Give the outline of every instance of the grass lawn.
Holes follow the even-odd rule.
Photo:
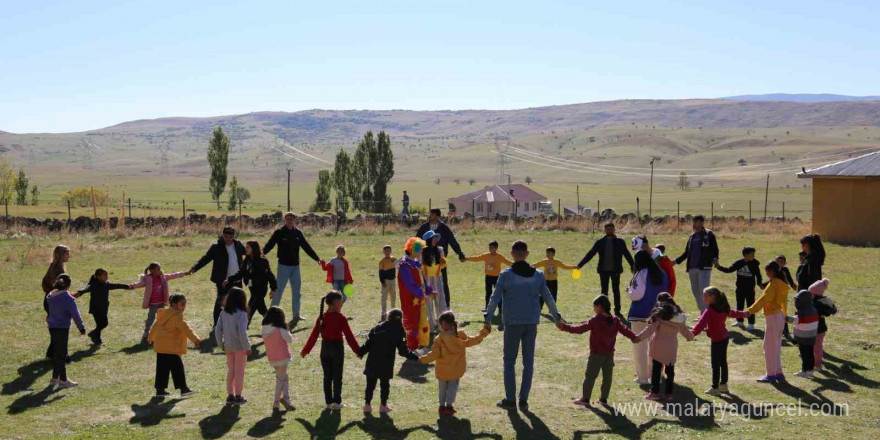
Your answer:
[[[437,393],[433,367],[397,361],[397,375],[392,381],[391,403],[397,409],[388,417],[361,413],[364,381],[362,361],[347,353],[343,399],[350,407],[336,412],[324,411],[319,358],[316,354],[291,362],[291,393],[298,410],[272,418],[271,408],[274,379],[259,337],[252,338],[256,350],[246,368],[245,395],[251,402],[239,408],[224,407],[226,362],[221,353],[192,350],[184,358],[189,384],[200,391],[190,399],[153,399],[154,354],[138,345],[145,314],[140,308],[141,292],[113,291],[109,326],[100,349],[90,348],[87,338],[71,333],[70,351],[76,361],[68,367],[68,374],[82,385],[68,390],[50,389],[51,365],[43,359],[47,338],[39,282],[49,261],[52,246],[60,242],[71,246],[72,256],[68,266],[76,287],[82,286],[96,267],[106,267],[113,282],[132,282],[150,261],[161,261],[166,272],[189,269],[214,238],[210,236],[113,238],[93,235],[0,238],[0,343],[5,349],[0,365],[1,438],[214,438],[273,437],[278,438],[467,439],[471,438],[572,439],[596,435],[605,438],[824,438],[842,434],[849,438],[875,438],[880,424],[880,377],[876,369],[880,360],[875,333],[880,306],[873,277],[880,255],[879,248],[854,248],[829,245],[825,273],[832,281],[828,294],[836,301],[841,312],[828,320],[826,371],[812,381],[793,377],[800,364],[796,346],[783,346],[783,364],[790,382],[776,386],[755,383],[764,370],[760,330],[752,334],[733,329],[729,353],[731,397],[715,398],[703,394],[710,384],[709,341],[705,335],[680,346],[674,403],[733,404],[713,413],[665,412],[617,415],[609,408],[582,409],[568,403],[579,394],[588,350],[588,335],[562,334],[546,319],[539,326],[534,382],[530,402],[532,412],[504,411],[493,406],[502,396],[502,334],[494,331],[482,344],[469,350],[469,366],[456,402],[457,416],[438,419],[435,401]],[[380,314],[376,266],[382,244],[391,243],[399,256],[405,236],[351,235],[329,236],[310,234],[308,238],[322,257],[328,258],[338,242],[347,246],[357,291],[343,309],[361,340]],[[483,252],[489,239],[498,239],[505,250],[515,238],[526,238],[532,250],[532,261],[542,258],[544,246],[556,246],[558,259],[574,265],[594,241],[588,234],[553,232],[459,232],[458,238],[467,254]],[[450,262],[451,301],[464,331],[473,334],[479,331],[484,294],[481,264]],[[187,320],[200,336],[208,335],[214,291],[207,268],[194,276],[171,282],[171,290],[188,295]],[[571,323],[588,318],[591,301],[600,291],[593,261],[577,282],[566,274],[560,277],[560,310]],[[719,239],[724,264],[735,260],[746,243],[756,246],[762,263],[781,252],[796,261],[797,237],[770,235],[722,235]],[[627,339],[618,339],[611,403],[641,403],[644,393],[633,381],[632,349]],[[310,262],[303,267],[304,314],[314,319],[327,286],[317,265]],[[753,411],[763,403],[799,405],[808,414],[810,404],[824,404],[836,414],[794,416]],[[678,299],[692,319],[695,308],[685,273],[678,268]],[[733,298],[734,276],[715,272],[712,280]],[[675,253],[683,248],[685,235],[655,237]],[[296,329],[292,349],[298,352],[310,332],[311,322]],[[290,314],[289,289],[282,304]],[[81,312],[87,312],[87,298],[79,300]],[[93,328],[91,316],[85,315],[87,328]],[[752,411],[750,419],[733,413]],[[252,325],[251,334],[257,337],[259,325]],[[764,319],[760,316],[756,327],[764,329]],[[598,382],[592,399],[598,399]]]

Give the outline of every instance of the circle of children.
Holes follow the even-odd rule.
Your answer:
[[[736,318],[736,326],[753,328],[756,313],[763,312],[766,320],[763,347],[767,372],[758,382],[785,381],[780,356],[783,335],[791,322],[803,364],[797,376],[809,378],[822,367],[822,344],[827,328],[823,318],[837,312],[833,303],[824,293],[830,282],[821,275],[825,252],[818,234],[801,238],[801,261],[793,280],[783,255],[763,266],[766,283],[752,247],[742,249],[743,257],[727,268],[718,264],[718,247],[714,234],[703,226],[703,216],[696,216],[684,252],[673,261],[665,255],[664,245],[650,246],[646,236],[632,238],[633,257],[625,241],[615,235],[614,224],[608,223],[602,236],[576,267],[554,259],[555,249],[547,248],[546,259],[530,266],[526,242],[518,241],[512,245],[512,262],[500,253],[494,240],[483,255],[466,258],[436,209],[416,235],[405,242],[403,258],[392,257],[392,246],[385,245],[379,265],[381,292],[381,322],[371,329],[363,345],[359,345],[342,311],[353,282],[343,246],[336,248],[336,259],[320,260],[296,225],[293,213],[285,214],[285,224],[274,232],[264,249],[255,241],[240,244],[229,226],[201,260],[186,272],[164,273],[159,263],[150,263],[138,284],[111,284],[106,270],[97,269],[86,287],[71,294],[71,277],[64,272],[71,250],[58,245],[43,283],[51,344],[46,354],[54,363],[52,383],[64,388],[78,385],[66,376],[68,333],[72,319],[83,336],[86,332],[74,298],[90,293],[89,309],[96,326],[88,335],[96,346],[102,344],[102,330],[108,326],[109,290],[145,288],[142,306],[147,312],[143,339],[156,353],[155,395],[167,396],[169,372],[183,397],[195,392],[187,384],[181,355],[187,353],[187,338],[197,347],[202,342],[183,318],[188,300],[181,294],[169,295],[169,283],[213,263],[211,279],[217,286],[213,335],[227,359],[227,405],[243,404],[244,367],[252,346],[246,332],[255,311],[263,316],[261,332],[269,364],[275,372],[274,410],[295,409],[289,395],[290,327],[300,320],[300,248],[321,265],[334,289],[324,295],[314,327],[300,354],[305,358],[319,339],[325,401],[328,409],[342,409],[341,396],[345,341],[357,357],[366,358],[365,412],[370,412],[375,386],[381,385],[381,412],[391,411],[388,401],[396,354],[421,363],[436,363],[440,414],[452,414],[459,381],[466,371],[466,349],[480,343],[490,332],[495,309],[500,307],[504,344],[504,396],[498,407],[527,409],[533,368],[535,339],[541,309],[546,302],[559,330],[579,334],[590,331],[590,350],[581,394],[572,403],[589,406],[594,382],[602,372],[600,403],[606,404],[611,388],[615,339],[619,333],[633,342],[636,382],[650,388],[647,399],[670,399],[673,392],[678,334],[689,340],[705,330],[711,342],[711,388],[705,392],[714,395],[728,392],[726,319]],[[476,337],[460,332],[449,303],[445,247],[451,246],[461,261],[483,262],[485,269],[486,308],[484,325]],[[555,307],[558,269],[578,270],[597,255],[602,294],[593,301],[594,316],[580,325],[567,325]],[[672,265],[684,263],[701,313],[692,329],[674,298],[676,282]],[[736,308],[732,308],[724,292],[709,285],[713,266],[725,273],[736,272]],[[625,321],[620,313],[620,279],[624,257],[634,273],[626,292],[631,303]],[[291,283],[294,318],[289,325],[279,304],[287,283]],[[521,343],[523,360],[523,379],[517,403],[514,366]],[[278,246],[277,280],[264,254]],[[788,288],[795,289],[796,317],[788,317]],[[250,302],[246,298],[242,282],[250,288]],[[613,292],[614,310],[608,295],[610,283]],[[665,386],[661,393],[661,374],[665,372]],[[394,306],[399,289],[400,309]],[[755,299],[756,286],[764,291]],[[264,302],[269,291],[271,308]]]

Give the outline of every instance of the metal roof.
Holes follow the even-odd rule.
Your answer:
[[[843,178],[854,177],[864,177],[869,178],[880,177],[880,150],[854,158],[848,159],[803,172],[797,174],[798,178],[829,177],[839,177]]]
[[[550,200],[544,196],[520,184],[514,184],[510,186],[506,185],[493,185],[462,195],[448,199],[448,201],[468,201],[473,200],[477,202],[499,202],[504,201],[509,202],[515,200],[521,202],[544,201]],[[513,190],[513,195],[512,197],[509,190]]]

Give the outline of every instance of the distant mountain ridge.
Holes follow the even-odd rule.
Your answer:
[[[770,101],[793,102],[839,102],[862,101],[876,101],[880,100],[880,96],[856,96],[832,94],[795,94],[777,93],[773,94],[739,95],[721,98],[725,100],[740,101]]]

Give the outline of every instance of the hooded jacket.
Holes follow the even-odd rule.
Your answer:
[[[371,329],[364,343],[359,349],[359,356],[367,356],[363,374],[369,377],[384,379],[391,379],[394,373],[395,357],[399,355],[411,360],[418,360],[418,356],[407,348],[405,333],[401,323],[385,321]]]
[[[109,291],[122,289],[126,290],[130,289],[129,285],[125,284],[112,283],[108,282],[102,282],[93,277],[85,288],[81,289],[76,292],[76,298],[86,293],[90,293],[89,304],[89,308],[88,312],[91,314],[106,314],[109,307]]]
[[[670,321],[659,319],[651,321],[648,326],[637,335],[641,339],[651,337],[648,354],[653,359],[665,365],[673,365],[677,362],[678,334],[680,333],[689,341],[695,337],[685,324],[687,316],[682,313],[676,315]]]
[[[539,323],[541,307],[540,301],[542,298],[547,305],[554,320],[558,320],[558,312],[557,307],[548,288],[543,274],[524,261],[515,262],[500,274],[494,291],[487,306],[484,318],[486,323],[490,323],[490,317],[494,316],[495,308],[502,302],[502,321],[505,326],[512,325],[535,325]]]
[[[795,295],[794,301],[796,310],[797,322],[794,326],[793,335],[796,342],[803,345],[811,345],[815,343],[819,325],[819,314],[813,302],[812,294],[807,290],[802,290]]]
[[[68,290],[52,290],[47,294],[46,299],[47,310],[48,314],[47,322],[49,329],[69,329],[72,318],[80,332],[84,332],[85,328],[75,300]]]
[[[419,358],[419,361],[424,364],[436,362],[435,373],[438,380],[452,381],[460,379],[465,374],[467,361],[466,358],[466,348],[479,344],[490,333],[484,328],[480,330],[478,337],[469,337],[463,330],[456,333],[445,332],[441,331],[434,341],[431,351],[427,354]]]
[[[216,284],[222,283],[227,277],[229,262],[229,255],[227,251],[226,245],[221,236],[217,242],[213,243],[205,254],[190,268],[194,272],[198,271],[209,263],[213,262],[210,280]],[[239,240],[233,240],[233,244],[239,265],[241,267],[245,250],[244,246]]]
[[[148,309],[151,304],[151,298],[153,289],[154,277],[146,273],[138,283],[131,285],[132,289],[143,287],[145,288],[142,304],[142,309]],[[170,296],[168,282],[169,281],[186,276],[185,272],[177,272],[169,274],[164,274],[162,278],[162,284],[163,300],[162,304],[168,304]]]
[[[272,291],[277,290],[277,281],[275,276],[272,272],[269,262],[265,257],[258,258],[246,258],[240,268],[239,272],[227,279],[228,283],[233,285],[242,280],[252,291],[266,288],[267,284]]]
[[[628,320],[633,321],[644,321],[649,318],[656,303],[657,296],[668,288],[668,278],[665,272],[661,270],[662,280],[660,284],[654,284],[650,282],[649,269],[642,269],[634,276],[628,289],[628,296],[632,301],[628,314]]]
[[[184,320],[182,312],[172,307],[158,310],[157,318],[150,331],[147,341],[153,343],[153,349],[156,353],[163,354],[171,354],[182,355],[187,353],[187,347],[186,340],[189,339],[196,344],[201,341]]]
[[[291,353],[288,345],[292,342],[292,337],[288,329],[276,327],[271,325],[263,325],[261,328],[261,335],[263,339],[267,357],[270,365],[291,360]]]

